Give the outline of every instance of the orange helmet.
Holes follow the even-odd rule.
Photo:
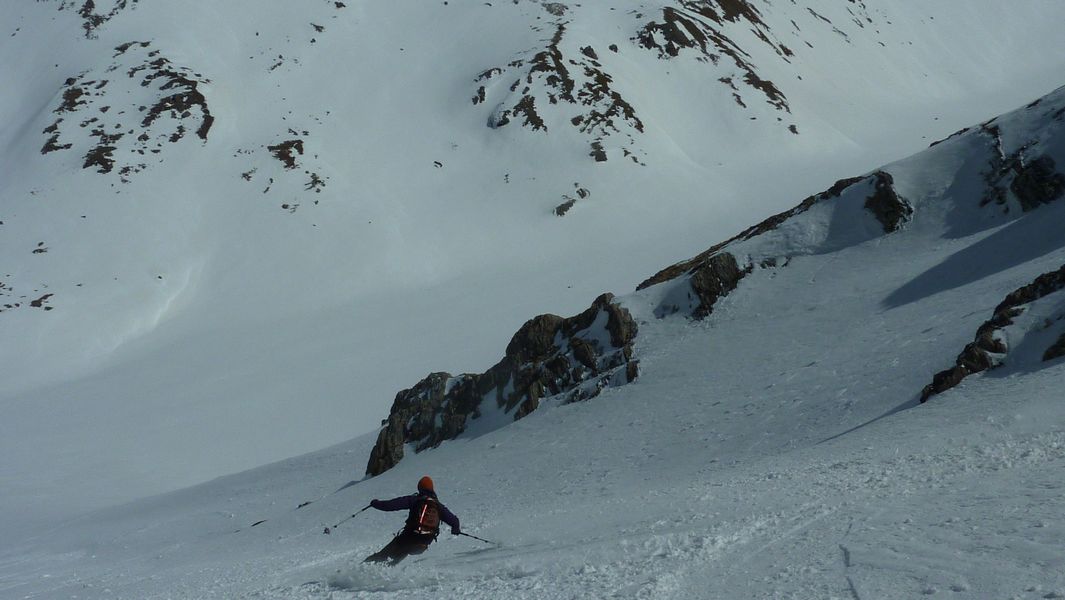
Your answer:
[[[418,483],[418,489],[428,491],[434,491],[434,487],[433,480],[428,476],[423,476]]]

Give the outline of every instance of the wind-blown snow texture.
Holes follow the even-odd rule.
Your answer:
[[[955,361],[1006,296],[1064,265],[1060,233],[1061,93],[877,171],[871,169],[1037,96],[1062,82],[1061,3],[914,3],[658,2],[633,5],[502,2],[277,3],[54,0],[19,4],[1,17],[0,79],[18,84],[0,97],[0,332],[0,531],[0,597],[480,596],[879,597],[922,593],[1001,597],[1065,594],[1060,554],[1061,362],[1060,298],[1052,293],[1033,301],[992,339],[1009,342],[1003,363],[916,407],[920,391]],[[475,372],[497,362],[511,333],[534,313],[576,314],[603,290],[630,290],[649,274],[852,174],[869,173],[773,229],[704,255],[712,265],[620,299],[638,324],[639,379],[579,404],[548,398],[520,422],[506,414],[355,486],[375,440],[366,437],[305,457],[73,519],[78,515],[336,443],[377,426],[396,392],[432,371]],[[385,571],[355,565],[397,525],[369,512],[326,539],[318,533],[370,499],[404,492],[429,471],[471,532],[509,544],[487,553],[468,539],[445,540],[420,562]]]

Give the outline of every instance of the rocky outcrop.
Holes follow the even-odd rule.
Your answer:
[[[1026,212],[1044,204],[1048,204],[1065,196],[1065,175],[1057,171],[1054,160],[1049,156],[1044,155],[1026,163],[1018,158],[1014,178],[1010,185],[1010,189],[1021,205],[1022,211]]]
[[[794,208],[775,215],[690,259],[666,268],[639,284],[637,291],[685,276],[690,278],[693,291],[700,301],[690,315],[700,320],[711,313],[714,302],[735,288],[740,280],[754,269],[754,264],[741,265],[735,255],[724,251],[729,246],[765,235],[777,229],[785,223],[805,213],[819,203],[836,200],[852,187],[865,183],[872,185],[873,193],[864,199],[864,207],[882,224],[885,234],[897,231],[913,214],[912,206],[896,192],[892,175],[878,170],[870,175],[839,180],[824,192],[807,198]],[[785,264],[772,257],[758,266],[773,267]],[[659,309],[660,315],[675,312],[670,305]]]
[[[1059,171],[1052,157],[1043,153],[1031,156],[1035,143],[1031,142],[1008,154],[1004,151],[1000,127],[989,122],[982,125],[981,130],[984,134],[991,137],[995,154],[985,175],[987,189],[981,202],[982,206],[992,204],[1003,206],[1006,212],[1010,211],[1009,200],[1014,199],[1022,212],[1027,212],[1065,197],[1065,174]]]
[[[1048,295],[1065,289],[1065,264],[1057,270],[1041,275],[1031,283],[1012,292],[996,308],[992,317],[978,328],[974,341],[965,346],[957,358],[954,366],[935,375],[931,383],[923,388],[920,398],[921,402],[956,386],[969,375],[989,370],[1001,365],[1009,349],[1003,330],[1013,324],[1015,319],[1025,312],[1026,306]],[[1065,352],[1065,343],[1061,340],[1056,344],[1050,347],[1044,355],[1044,360],[1053,359],[1058,351]]]
[[[84,149],[83,167],[104,174],[112,173],[117,167],[119,178],[124,182],[147,167],[149,155],[161,153],[165,145],[180,142],[190,131],[204,143],[215,121],[201,88],[208,80],[188,67],[176,65],[148,42],[135,41],[116,46],[112,64],[100,74],[85,73],[66,79],[60,94],[60,100],[53,112],[57,118],[41,132],[47,137],[41,149],[42,154],[71,150],[85,143],[86,136],[91,140]],[[83,135],[78,129],[88,130],[88,136]]]
[[[676,279],[685,274],[687,286],[664,297],[656,308],[654,313],[660,318],[683,311],[693,319],[700,320],[710,315],[718,301],[736,288],[741,280],[753,271],[753,265],[741,266],[734,255],[728,252],[718,252],[698,261],[687,261],[681,264],[687,265],[677,276],[662,280]],[[653,284],[648,281],[641,284],[641,289]],[[674,272],[676,266],[670,268],[670,272]]]
[[[913,213],[913,208],[906,200],[900,197],[894,186],[894,181],[891,175],[883,171],[878,171],[873,174],[874,182],[874,194],[868,197],[864,204],[865,208],[871,212],[883,226],[885,233],[890,233],[898,230],[904,222],[909,220]]]
[[[729,38],[725,29],[727,24],[744,24],[785,61],[794,54],[788,47],[774,38],[772,32],[755,6],[745,0],[681,0],[662,8],[660,18],[645,24],[633,40],[642,47],[656,52],[661,59],[676,58],[686,51],[692,51],[699,60],[717,65],[724,57],[738,69],[738,77],[723,77],[718,80],[732,89],[734,98],[739,106],[746,107],[734,82],[736,78],[763,95],[768,103],[780,111],[790,113],[787,98],[774,83],[761,77],[747,52]]]
[[[590,154],[599,163],[608,159],[602,144],[609,137],[619,137],[623,155],[636,163],[640,162],[634,147],[636,134],[644,132],[644,125],[633,107],[614,87],[614,80],[601,63],[597,52],[589,45],[571,53],[564,42],[567,35],[566,23],[556,23],[554,34],[543,49],[536,52],[530,57],[513,60],[505,66],[487,69],[475,79],[478,87],[472,99],[473,104],[496,102],[486,124],[494,130],[515,123],[535,131],[547,132],[555,126],[554,111],[544,112],[554,105],[569,105],[565,121],[560,119],[558,125],[567,122],[589,138]],[[573,115],[572,107],[578,107],[578,113]]]
[[[606,386],[621,385],[635,380],[639,372],[633,346],[639,329],[627,309],[615,303],[613,295],[605,293],[581,314],[568,318],[548,314],[532,318],[517,331],[508,345],[503,359],[484,373],[453,376],[447,373],[433,373],[411,388],[398,393],[367,464],[366,474],[377,475],[396,465],[404,457],[404,448],[409,445],[417,452],[434,447],[447,440],[456,438],[481,419],[492,413],[495,419],[517,420],[536,410],[544,398],[561,396],[564,403],[593,398]]]
[[[709,315],[718,300],[736,288],[740,280],[751,271],[751,267],[741,268],[733,255],[727,252],[723,252],[712,257],[691,272],[690,281],[692,289],[700,300],[692,315],[695,319],[701,319]]]

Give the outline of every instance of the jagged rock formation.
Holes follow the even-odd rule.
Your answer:
[[[655,313],[661,316],[677,313],[686,305],[690,306],[689,316],[699,320],[711,314],[717,301],[737,287],[739,281],[757,268],[772,268],[785,266],[793,255],[819,252],[817,247],[794,247],[784,256],[758,256],[750,254],[740,258],[725,249],[769,234],[821,204],[828,202],[848,202],[861,201],[863,208],[876,218],[885,234],[897,231],[913,214],[913,207],[897,193],[892,176],[885,171],[877,171],[867,176],[840,180],[823,193],[808,197],[795,208],[775,215],[690,259],[666,268],[641,283],[636,290],[644,289],[686,276],[690,284],[690,290],[667,295]]]
[[[833,37],[848,46],[883,35],[881,30],[892,25],[881,10],[871,11],[861,0],[854,0],[820,12],[809,7],[773,7],[748,0],[667,0],[651,6],[634,5],[617,27],[630,43],[620,45],[589,37],[582,23],[588,8],[579,4],[539,2],[551,23],[544,45],[482,71],[474,80],[473,105],[486,105],[485,119],[492,129],[516,123],[535,132],[559,131],[567,121],[585,134],[592,158],[598,162],[607,161],[615,149],[638,165],[646,164],[646,152],[638,147],[645,128],[643,114],[654,114],[637,103],[642,99],[617,84],[627,80],[630,63],[613,58],[629,51],[653,54],[658,60],[697,64],[676,69],[680,76],[697,81],[701,79],[725,86],[738,107],[748,113],[751,120],[769,117],[792,134],[800,135],[799,125],[791,121],[792,108],[780,67],[792,72],[797,65],[796,52],[815,48],[811,41]],[[782,22],[774,12],[790,12],[790,18]]]
[[[991,121],[982,125],[981,131],[992,138],[995,151],[989,169],[985,174],[987,189],[980,205],[996,204],[1003,207],[1004,212],[1010,212],[1010,200],[1013,200],[1023,213],[1059,199],[1065,195],[1065,174],[1058,171],[1054,160],[1048,155],[1038,153],[1031,155],[1037,145],[1034,140],[1007,154],[1003,149],[1002,133],[1000,127]],[[1025,108],[1031,109],[1038,105],[1032,104]]]
[[[570,53],[565,50],[563,42],[567,33],[566,24],[560,21],[545,48],[530,57],[513,60],[504,67],[489,68],[475,79],[479,86],[471,101],[476,105],[492,101],[499,97],[486,125],[494,129],[516,122],[535,131],[549,131],[548,119],[540,112],[547,105],[570,105],[568,123],[590,139],[591,155],[599,163],[608,159],[602,144],[607,137],[619,135],[626,139],[622,146],[623,154],[635,162],[640,163],[634,148],[635,134],[644,132],[644,126],[632,105],[613,88],[613,78],[604,69],[595,50],[589,46],[583,47],[580,52]]]
[[[115,48],[115,62],[102,74],[84,73],[66,80],[58,106],[53,111],[57,119],[41,132],[47,136],[41,154],[72,149],[86,144],[83,167],[104,174],[111,173],[117,166],[120,179],[127,183],[132,175],[146,169],[148,155],[161,153],[165,143],[178,143],[190,130],[205,143],[215,120],[200,86],[210,81],[187,67],[176,65],[146,42],[128,42]],[[88,138],[74,126],[75,121],[79,129],[88,131]]]
[[[484,373],[453,376],[447,373],[433,373],[411,388],[398,393],[369,459],[366,471],[369,475],[377,475],[391,468],[403,458],[405,445],[411,444],[416,452],[437,446],[445,440],[454,439],[492,412],[506,420],[520,419],[535,410],[546,397],[564,395],[564,403],[594,398],[604,387],[632,382],[639,374],[633,348],[638,329],[627,309],[615,303],[613,295],[604,293],[582,314],[568,318],[548,314],[539,316],[525,323],[513,337],[501,361]]]
[[[904,222],[908,221],[912,216],[913,210],[909,203],[899,196],[895,188],[893,178],[890,174],[883,171],[878,171],[873,174],[874,193],[865,200],[864,207],[871,212],[882,225],[885,233],[890,233],[898,230]]]
[[[645,23],[633,40],[644,48],[655,51],[661,59],[675,58],[687,51],[693,52],[698,60],[718,65],[724,57],[738,69],[738,77],[726,76],[718,80],[731,89],[736,103],[742,107],[747,107],[736,84],[737,77],[747,86],[761,93],[769,104],[782,112],[791,113],[787,98],[773,82],[760,77],[749,53],[728,37],[723,26],[729,24],[746,24],[760,41],[766,44],[781,58],[786,61],[793,55],[792,50],[778,40],[763,19],[757,8],[745,0],[681,0],[661,9],[660,19]]]
[[[1031,283],[1012,292],[996,307],[992,317],[978,328],[974,341],[968,344],[957,357],[954,367],[937,373],[930,384],[923,388],[920,398],[921,402],[956,386],[966,377],[1001,366],[1010,350],[1008,330],[1022,314],[1031,309],[1033,304],[1052,294],[1065,290],[1065,265],[1058,269],[1041,275]],[[1065,355],[1065,331],[1060,338],[1043,353],[1043,360],[1048,361]]]
[[[727,295],[738,286],[739,281],[751,273],[754,266],[748,265],[741,267],[735,256],[728,252],[716,252],[700,260],[693,259],[671,267],[642,283],[637,289],[641,289],[676,278],[686,273],[690,289],[684,293],[686,302],[682,303],[674,300],[678,294],[671,294],[656,308],[656,316],[662,317],[679,312],[684,304],[689,306],[688,314],[695,319],[702,319],[712,314],[714,306],[719,299]],[[692,305],[693,300],[697,301]]]
[[[1056,171],[1054,160],[1050,156],[1042,155],[1030,161],[1025,161],[1023,156],[1019,156],[1015,159],[1017,166],[1012,169],[1015,174],[1010,189],[1021,205],[1023,211],[1027,212],[1043,204],[1047,204],[1061,198],[1065,190],[1065,174]]]
[[[599,163],[608,160],[610,147],[620,147],[623,155],[638,164],[644,164],[636,147],[637,135],[644,133],[644,125],[635,108],[614,86],[614,78],[603,63],[602,55],[620,52],[615,43],[605,50],[569,37],[566,4],[545,2],[544,8],[556,18],[553,34],[544,47],[530,56],[517,58],[504,66],[486,69],[474,79],[477,87],[472,99],[474,105],[487,104],[494,107],[487,120],[488,126],[495,129],[515,122],[534,131],[546,132],[566,121],[587,136],[590,148],[589,156]],[[757,8],[745,0],[680,0],[661,8],[660,19],[648,21],[642,12],[634,11],[638,22],[630,40],[638,47],[655,52],[660,59],[670,60],[689,52],[699,61],[709,63],[723,71],[716,80],[729,88],[736,103],[743,108],[748,108],[741,85],[763,96],[768,104],[781,113],[791,113],[786,96],[774,83],[760,76],[750,54],[729,37],[729,31],[746,27],[781,59],[788,63],[794,52],[775,36]],[[859,27],[870,21],[864,6],[850,11]],[[792,123],[787,129],[797,134],[798,128]],[[562,109],[546,111],[550,105]]]

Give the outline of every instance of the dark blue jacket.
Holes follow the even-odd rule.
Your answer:
[[[398,497],[388,500],[373,500],[370,505],[376,509],[384,511],[394,511],[405,510],[409,511],[407,522],[408,525],[417,521],[417,517],[414,513],[416,507],[421,496],[428,496],[437,501],[441,520],[450,526],[453,534],[460,531],[460,523],[458,517],[451,512],[447,507],[438,500],[434,492],[426,490],[421,490],[416,494]]]

